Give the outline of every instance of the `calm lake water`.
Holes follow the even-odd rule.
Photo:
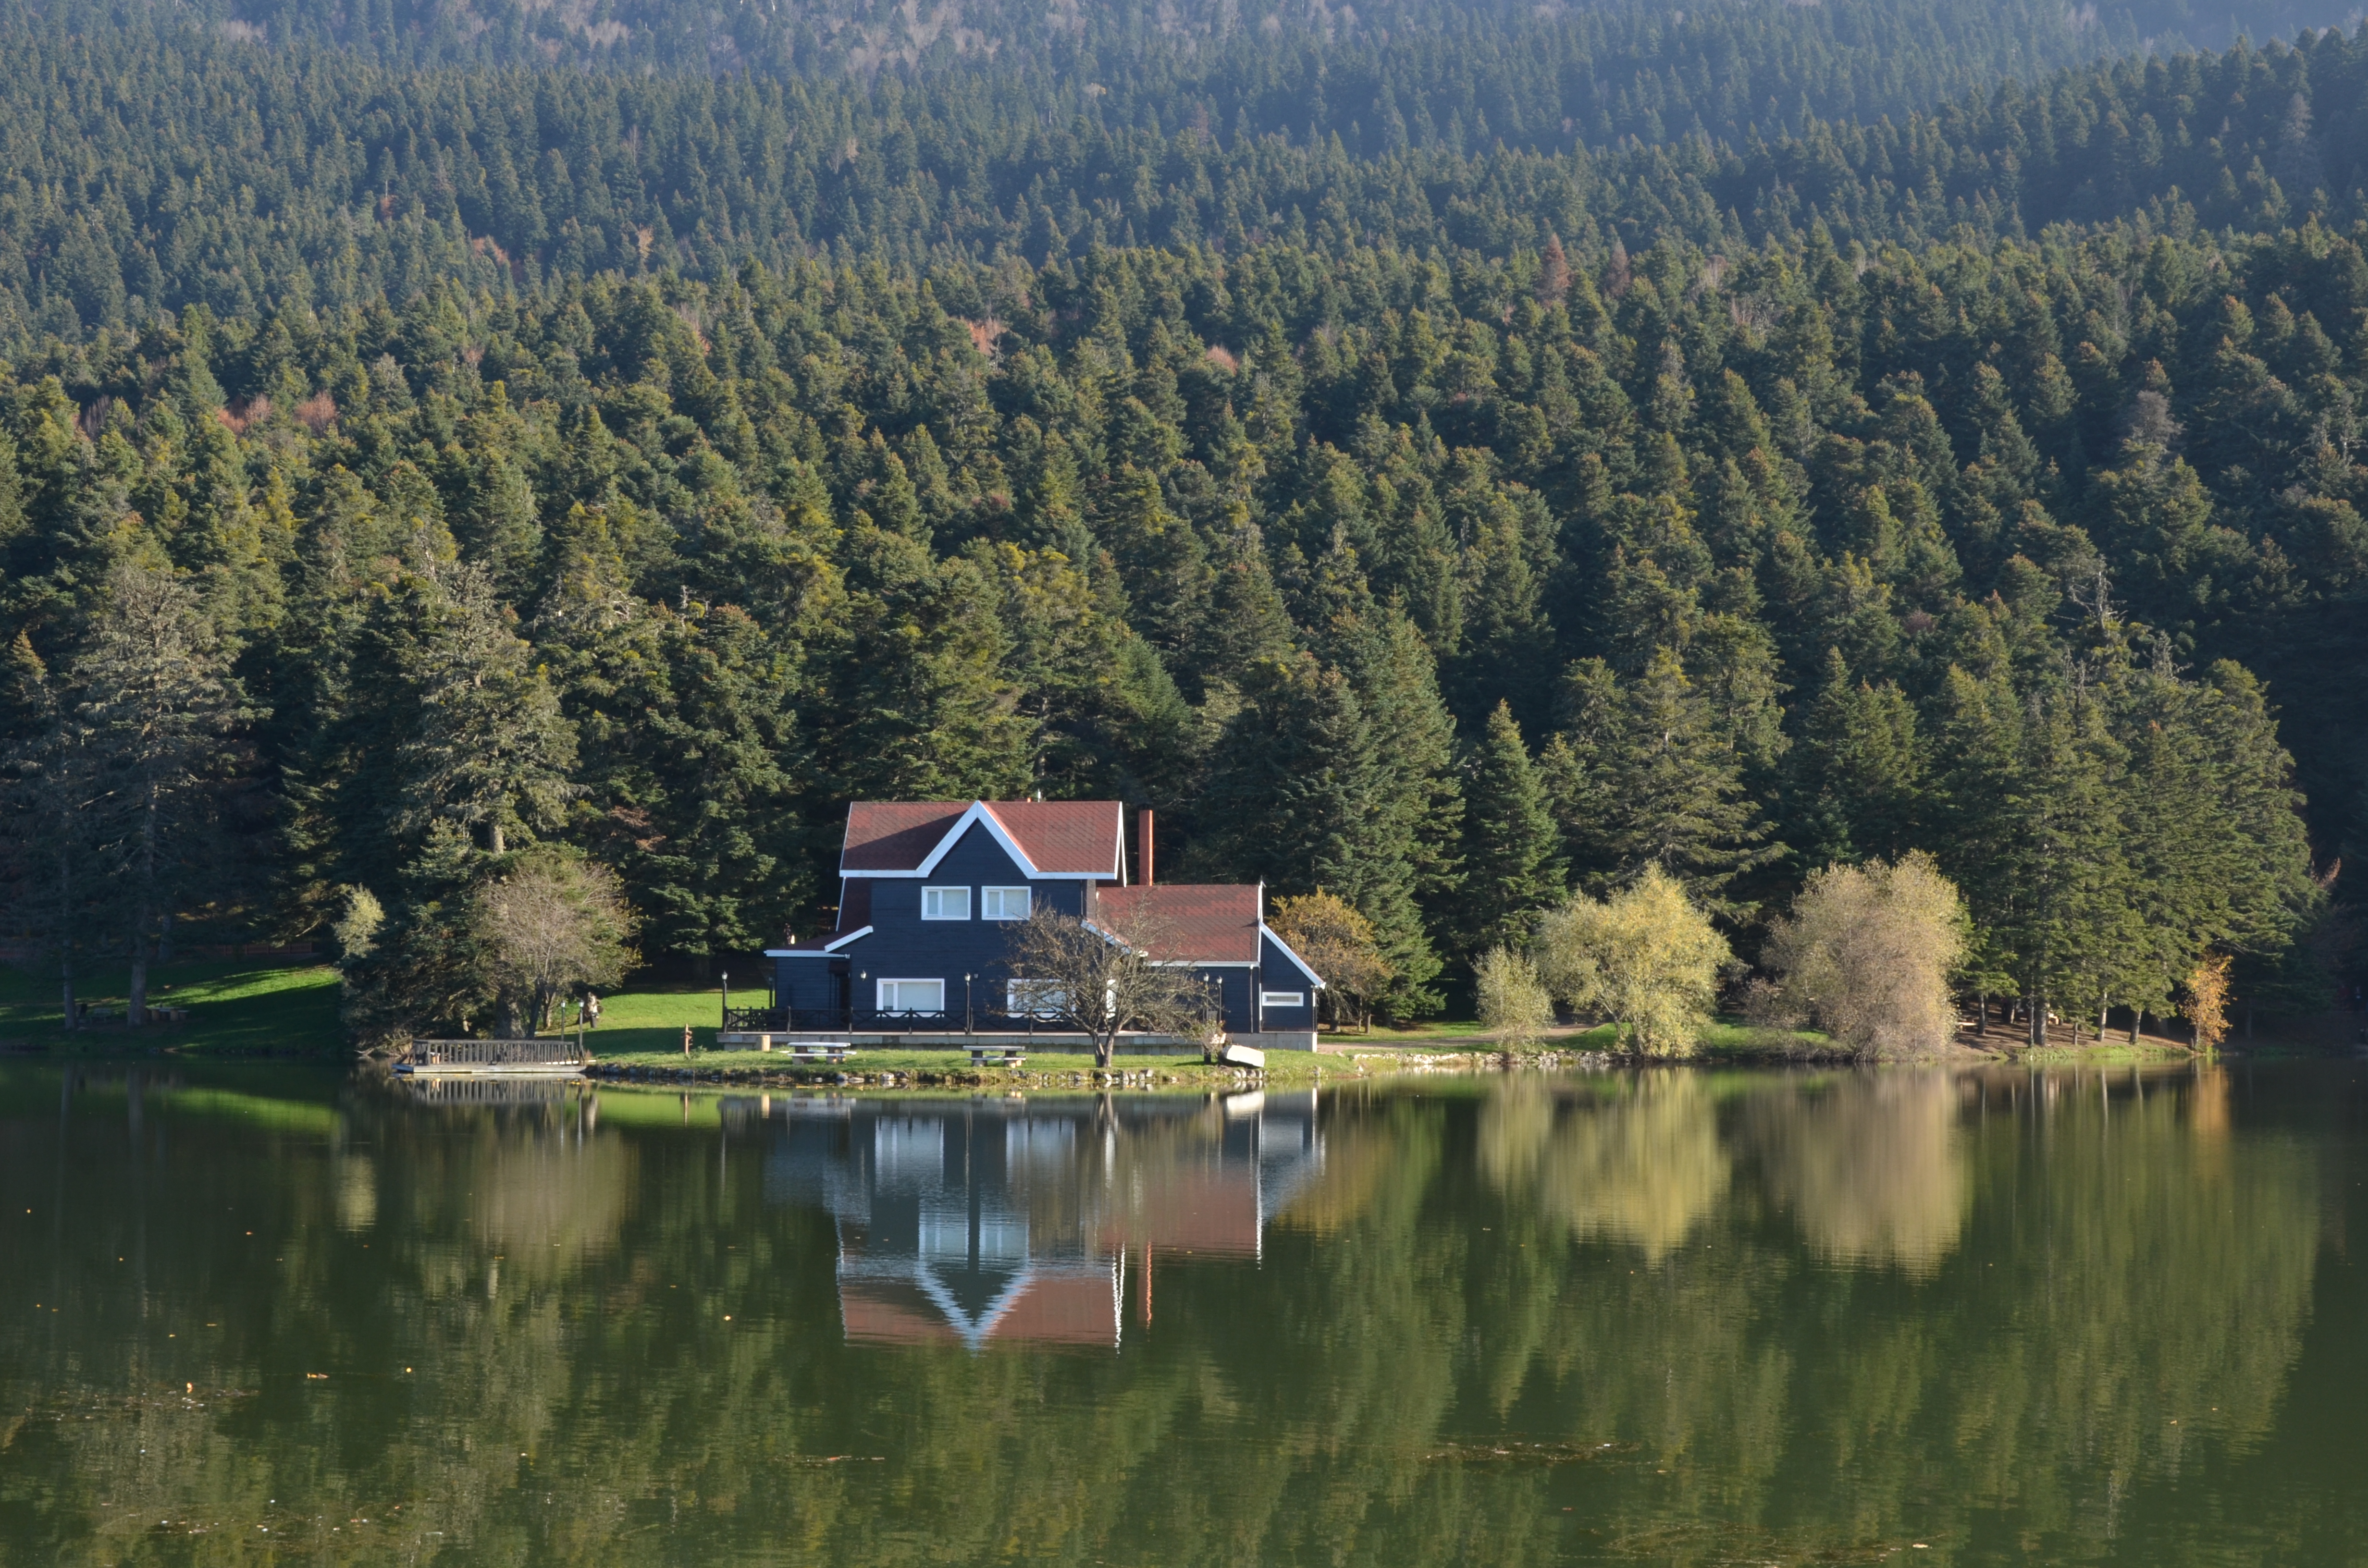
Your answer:
[[[2163,1072],[1668,1073],[1437,1080],[1218,1099],[726,1097],[565,1088],[500,1103],[269,1072],[0,1070],[0,1562],[1718,1563],[1927,1562],[2345,1563],[2368,1556],[2368,1281],[2349,1248],[2368,1177],[2368,1063],[2297,1063]]]

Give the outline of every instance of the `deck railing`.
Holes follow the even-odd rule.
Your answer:
[[[916,1033],[1072,1034],[1079,1032],[1064,1021],[1041,1016],[977,1008],[966,1012],[951,1009],[931,1011],[855,1008],[727,1007],[722,1011],[724,1032],[819,1032]]]
[[[583,1065],[587,1054],[575,1040],[555,1037],[541,1038],[477,1040],[414,1040],[397,1060],[397,1065],[424,1066],[486,1066]]]
[[[987,1034],[1075,1038],[1084,1033],[1066,1019],[1042,1015],[983,1008],[929,1011],[854,1008],[728,1007],[723,1010],[723,1029],[728,1033],[821,1033]]]

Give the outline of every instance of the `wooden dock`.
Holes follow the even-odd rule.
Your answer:
[[[581,1076],[588,1061],[587,1053],[575,1042],[560,1037],[497,1040],[414,1040],[393,1062],[393,1072],[409,1076],[513,1076],[564,1077]]]

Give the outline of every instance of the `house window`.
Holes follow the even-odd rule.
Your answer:
[[[1260,999],[1262,1006],[1281,1008],[1304,1006],[1305,1003],[1305,993],[1299,992],[1261,991]]]
[[[944,1010],[945,982],[939,979],[883,979],[877,982],[878,1010],[883,1013],[942,1014]]]
[[[923,889],[922,917],[926,920],[967,920],[970,916],[970,889],[966,886],[929,886]]]
[[[1011,887],[985,887],[981,889],[981,917],[989,921],[1017,921],[1028,919],[1031,912],[1031,890],[1026,886]]]
[[[1065,993],[1055,981],[1015,979],[1008,982],[1008,1011],[1011,1017],[1035,1017],[1041,1018],[1058,1017],[1065,1005]]]

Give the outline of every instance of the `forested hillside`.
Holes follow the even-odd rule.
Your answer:
[[[1167,871],[1338,892],[1375,925],[1402,1016],[1438,1007],[1472,958],[1565,893],[1666,868],[1743,940],[1820,865],[1927,849],[1963,887],[1975,922],[1975,989],[2161,1010],[2207,952],[2237,956],[2241,995],[2274,1007],[2323,1006],[2334,871],[2360,824],[2368,300],[2356,115],[2368,98],[2368,33],[2087,65],[1867,122],[1820,117],[2021,67],[2010,49],[1859,68],[1836,40],[1880,17],[1845,6],[1702,12],[1700,23],[1414,13],[1403,28],[1174,39],[1091,75],[1047,45],[837,71],[658,74],[438,65],[129,18],[102,30],[18,12],[0,31],[0,589],[16,935],[51,960],[153,954],[190,930],[314,937],[367,960],[376,1017],[460,1018],[471,1007],[462,908],[523,858],[614,869],[656,958],[741,953],[820,919],[845,801],[860,797],[1113,795],[1161,808]],[[2007,40],[2018,11],[1935,6],[1934,36]],[[1619,96],[1665,67],[1693,97]]]

